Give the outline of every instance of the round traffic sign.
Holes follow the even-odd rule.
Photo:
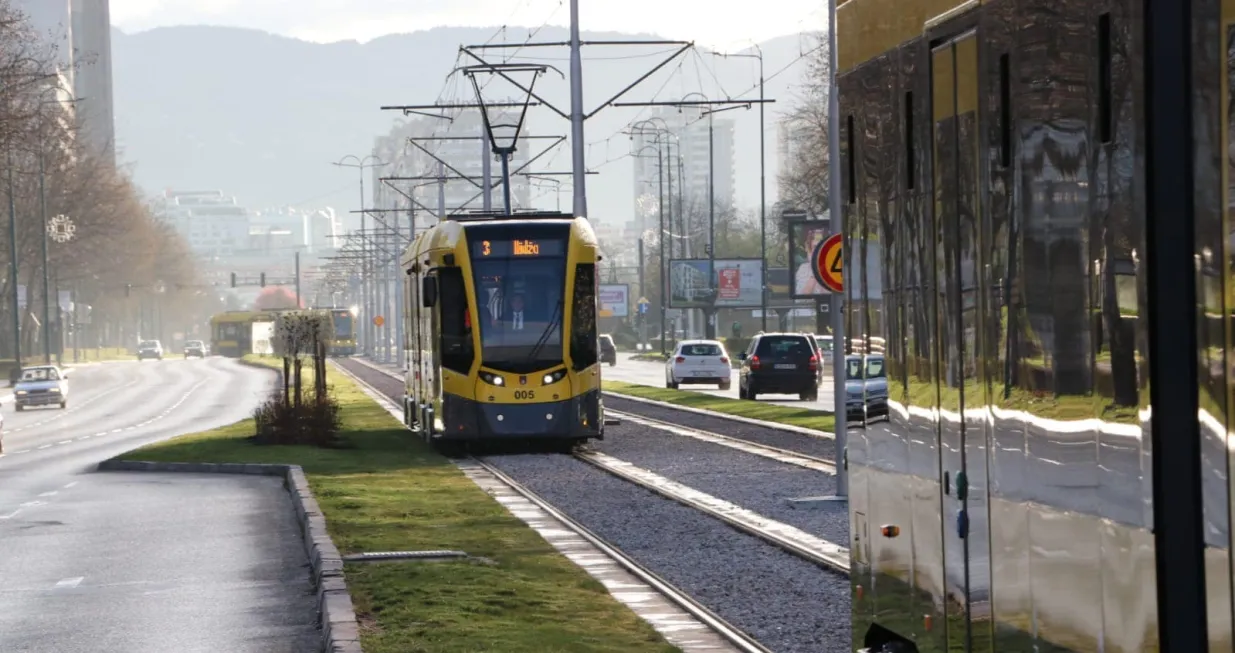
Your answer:
[[[379,327],[383,326],[385,321],[383,316],[379,315],[373,318],[373,323]]]
[[[813,254],[813,270],[818,281],[827,288],[836,293],[843,293],[843,246],[843,238],[841,234],[833,234],[817,246]]]

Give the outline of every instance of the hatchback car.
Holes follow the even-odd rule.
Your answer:
[[[161,343],[157,340],[149,340],[140,342],[137,353],[137,359],[140,361],[149,358],[160,360],[163,358],[163,349]]]
[[[67,371],[54,366],[36,366],[23,369],[17,383],[14,387],[14,399],[16,411],[21,411],[30,406],[39,406],[58,405],[62,409],[67,407],[68,392]]]
[[[671,356],[665,363],[666,387],[676,389],[681,384],[717,384],[721,390],[729,390],[731,386],[732,367],[729,356],[720,342],[715,340],[690,340],[679,343]]]
[[[206,355],[206,347],[202,341],[197,340],[186,341],[184,352],[184,357],[187,358],[195,356],[199,358],[204,358]]]
[[[793,333],[767,333],[756,335],[740,357],[742,362],[739,372],[739,398],[755,400],[759,394],[797,394],[802,401],[814,401],[818,399],[819,359],[812,344],[812,336]]]
[[[851,421],[865,422],[875,417],[887,417],[888,411],[887,376],[885,366],[885,358],[881,355],[848,355],[846,359],[846,420]]]
[[[607,334],[603,334],[599,336],[599,344],[600,362],[607,363],[611,366],[616,366],[616,348],[613,340],[611,336]]]

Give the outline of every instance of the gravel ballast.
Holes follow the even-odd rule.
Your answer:
[[[711,517],[618,478],[567,455],[528,454],[484,457],[489,462],[626,554],[778,653],[827,653],[851,650],[850,580],[805,561],[759,539],[740,532]],[[831,492],[834,483],[828,475],[771,461],[749,454],[633,424],[607,427],[606,441],[592,444],[600,450],[776,519],[789,515],[752,505],[776,483],[773,493],[790,493],[779,485],[796,483],[810,495]],[[340,361],[344,367],[397,402],[402,398],[403,382],[355,361]],[[797,511],[796,519],[817,520],[817,528],[782,519],[820,536],[833,540],[825,511]],[[690,415],[694,427],[720,431],[701,424]],[[745,485],[763,485],[762,490],[740,488]],[[722,487],[724,475],[729,477],[729,489]],[[847,514],[839,522],[847,527]]]
[[[518,455],[485,458],[489,462],[672,584],[778,653],[813,653],[850,651],[850,618],[849,581],[753,537],[737,531],[712,518],[633,485],[566,455]]]
[[[684,427],[707,431],[829,460],[835,460],[835,450],[834,441],[830,439],[777,430],[727,419],[656,406],[641,402],[618,397],[610,392],[604,395],[605,408],[664,421]]]
[[[842,501],[808,509],[795,509],[788,504],[790,498],[829,495],[835,492],[835,478],[831,475],[650,427],[630,423],[606,428],[606,440],[592,443],[591,448],[648,470],[682,484],[768,517],[791,525],[841,546],[848,546],[848,508]]]

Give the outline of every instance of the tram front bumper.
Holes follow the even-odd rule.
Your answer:
[[[443,396],[443,439],[474,440],[491,439],[538,438],[600,439],[603,435],[599,391],[594,391],[567,400],[554,402],[509,404],[484,403],[451,395]]]

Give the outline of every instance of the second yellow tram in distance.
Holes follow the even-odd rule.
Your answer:
[[[597,328],[597,239],[587,220],[558,213],[523,213],[506,216],[487,213],[452,216],[418,235],[404,255],[408,363],[405,403],[405,422],[435,443],[527,438],[554,440],[567,448],[589,439],[603,439]]]

